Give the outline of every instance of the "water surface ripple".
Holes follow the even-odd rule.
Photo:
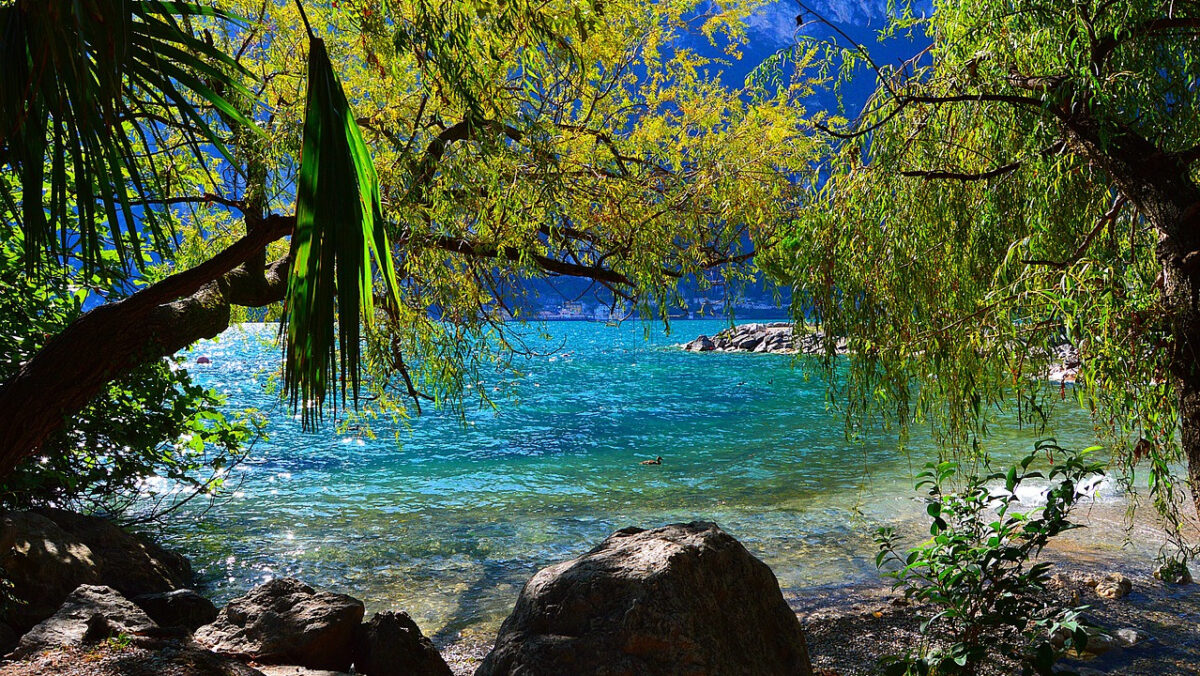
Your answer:
[[[208,590],[221,602],[268,578],[289,575],[364,599],[369,610],[406,609],[427,632],[444,637],[464,629],[491,630],[510,609],[521,584],[542,565],[581,554],[615,529],[697,519],[715,520],[773,568],[786,591],[873,577],[871,529],[924,511],[909,487],[929,445],[915,438],[911,458],[898,451],[895,436],[881,433],[860,442],[846,442],[842,420],[827,408],[823,383],[807,379],[790,357],[758,354],[692,354],[671,345],[720,330],[721,321],[679,321],[670,336],[632,321],[619,327],[576,322],[549,324],[550,345],[563,344],[564,353],[518,361],[517,400],[493,410],[470,410],[465,417],[427,412],[409,430],[380,427],[373,441],[327,427],[306,434],[268,386],[280,354],[270,341],[275,327],[246,325],[182,355],[199,382],[229,394],[231,407],[256,406],[270,413],[269,440],[255,445],[251,457],[232,477],[238,492],[206,512],[170,527],[170,543],[188,552]],[[989,442],[1002,454],[1015,454],[1029,447],[1033,434],[1009,429]],[[1057,431],[1060,440],[1089,444],[1090,426],[1081,414]],[[646,467],[638,461],[662,455],[663,465]],[[213,360],[209,366],[193,363],[201,354]]]

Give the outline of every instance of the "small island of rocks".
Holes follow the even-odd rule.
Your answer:
[[[727,328],[713,336],[702,335],[682,346],[686,351],[701,352],[752,352],[757,353],[823,355],[827,350],[825,333],[819,330],[797,335],[791,322],[773,322],[769,323],[748,323]],[[846,339],[837,338],[834,348],[836,354],[845,354],[847,350]]]

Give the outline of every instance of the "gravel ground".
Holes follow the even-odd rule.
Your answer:
[[[1061,599],[1087,605],[1086,619],[1108,633],[1133,627],[1147,638],[1130,648],[1115,648],[1098,656],[1089,655],[1061,661],[1059,666],[1084,674],[1121,676],[1200,675],[1200,586],[1168,586],[1151,578],[1150,570],[1123,571],[1133,582],[1133,591],[1126,597],[1114,600],[1100,598],[1086,580],[1106,571],[1076,568],[1058,577],[1050,591]],[[900,655],[921,647],[920,622],[935,612],[932,608],[909,605],[886,587],[830,590],[794,604],[805,627],[814,668],[824,676],[856,676],[879,673],[880,660],[890,656]],[[1001,657],[984,669],[983,674],[999,676],[1021,673],[1016,661]],[[1016,646],[1020,636],[1014,633],[992,637],[997,645]]]
[[[252,669],[234,664],[223,664],[209,653],[181,646],[178,642],[167,642],[166,647],[146,648],[134,646],[118,646],[108,643],[101,643],[90,649],[63,649],[47,652],[25,661],[0,665],[0,676],[186,676],[197,673],[196,666],[207,665],[210,670],[203,672],[231,676],[248,676],[254,673]]]

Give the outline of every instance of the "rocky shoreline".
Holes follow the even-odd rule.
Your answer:
[[[218,609],[193,589],[186,560],[103,520],[56,510],[0,513],[0,561],[20,603],[0,627],[5,661],[0,663],[0,676],[62,675],[67,676],[333,676],[350,673],[371,676],[503,676],[515,674],[629,673],[675,675],[702,664],[704,673],[859,675],[878,673],[881,658],[914,650],[927,638],[917,630],[923,616],[934,614],[880,585],[809,590],[784,596],[772,571],[714,523],[697,522],[652,529],[624,528],[581,557],[542,569],[526,584],[492,644],[473,637],[436,648],[405,612],[378,612],[364,622],[364,604],[349,595],[320,591],[290,577],[271,580]],[[1088,653],[1063,661],[1064,668],[1087,675],[1185,673],[1200,660],[1200,600],[1190,587],[1154,581],[1150,570],[1092,571],[1071,561],[1049,590],[1065,602],[1088,605],[1095,636]],[[1007,674],[1017,667],[1000,658],[980,673]]]
[[[827,349],[825,332],[815,331],[797,336],[792,322],[772,322],[743,324],[727,328],[711,337],[704,335],[682,345],[684,350],[695,352],[750,352],[754,353],[824,355]],[[834,354],[847,354],[846,339],[837,338],[833,346]]]
[[[820,356],[828,354],[829,347],[824,331],[816,330],[798,335],[792,322],[772,322],[768,323],[748,323],[727,328],[713,336],[701,335],[689,342],[678,345],[688,352],[733,352]],[[1045,378],[1048,382],[1068,384],[1075,382],[1081,364],[1079,349],[1065,344],[1054,348]],[[832,354],[843,355],[849,352],[846,338],[834,339],[832,346]]]

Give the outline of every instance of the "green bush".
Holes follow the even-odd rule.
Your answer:
[[[143,365],[112,383],[36,455],[0,482],[0,504],[6,507],[55,506],[119,517],[141,497],[152,491],[150,479],[161,476],[172,492],[142,517],[151,516],[198,492],[210,492],[219,487],[230,464],[237,462],[246,444],[258,433],[260,420],[252,411],[232,417],[222,414],[223,396],[192,383],[188,373],[165,359]],[[82,313],[82,304],[89,294],[110,285],[100,272],[84,278],[79,273],[71,277],[71,285],[57,276],[26,275],[12,229],[0,228],[0,334],[0,383],[10,377],[53,335]]]
[[[929,636],[934,628],[949,627],[949,647],[924,649],[888,663],[886,674],[975,674],[988,656],[990,647],[998,647],[995,635],[1006,628],[1024,634],[1028,644],[1011,655],[1023,663],[1025,668],[1040,674],[1051,674],[1053,662],[1067,649],[1082,649],[1088,640],[1080,620],[1081,607],[1063,607],[1045,590],[1051,564],[1034,561],[1052,537],[1079,526],[1068,519],[1071,511],[1103,475],[1103,465],[1090,460],[1097,448],[1068,452],[1052,440],[1038,441],[1035,450],[1006,472],[958,477],[963,483],[959,491],[948,490],[961,469],[957,462],[930,463],[918,477],[916,489],[929,491],[930,539],[902,553],[899,549],[900,536],[891,528],[881,528],[875,537],[880,549],[875,562],[906,596],[931,605],[938,611],[921,624],[921,633]],[[1019,512],[1018,487],[1034,479],[1049,479],[1045,507]],[[1042,454],[1051,459],[1048,475],[1029,469]]]

